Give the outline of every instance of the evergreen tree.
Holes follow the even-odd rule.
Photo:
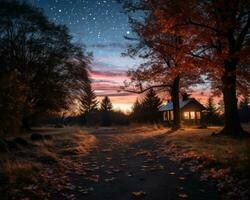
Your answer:
[[[102,101],[101,103],[100,110],[103,111],[108,111],[106,112],[111,111],[112,111],[113,107],[111,102],[108,96],[105,96]]]
[[[159,110],[158,110],[160,105],[162,104],[161,99],[157,96],[156,92],[152,89],[151,89],[146,93],[145,97],[142,102],[143,113],[143,117],[145,121],[150,122],[154,122],[159,121],[159,120],[161,116]]]
[[[138,98],[133,105],[132,110],[131,116],[132,120],[133,120],[138,122],[143,120],[143,106],[140,102]]]
[[[102,101],[101,104],[100,108],[102,121],[102,125],[105,126],[110,126],[112,123],[112,118],[111,113],[112,115],[112,109],[113,107],[111,102],[108,96],[105,96]]]
[[[141,102],[137,99],[133,106],[131,116],[132,120],[139,122],[156,122],[160,120],[161,119],[161,115],[158,109],[159,109],[159,107],[162,103],[160,98],[157,96],[156,92],[152,89],[150,89],[145,95]]]
[[[207,105],[206,108],[206,112],[205,119],[206,123],[211,124],[218,124],[219,120],[219,117],[216,106],[215,105],[212,97],[210,96],[208,99]]]
[[[249,102],[247,97],[243,97],[245,98],[240,102],[239,109],[239,111],[241,122],[246,123],[250,121],[250,109]]]
[[[81,106],[81,111],[83,115],[86,115],[91,112],[97,109],[98,101],[97,101],[95,93],[91,86],[90,82],[89,84],[86,84],[83,89],[83,94],[80,100]]]

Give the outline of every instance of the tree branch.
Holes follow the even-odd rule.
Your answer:
[[[205,24],[201,24],[190,20],[191,21],[189,21],[186,23],[175,25],[178,26],[192,25],[208,29],[217,33],[222,34],[222,31],[220,30]]]
[[[161,88],[165,87],[170,88],[173,86],[169,84],[159,84],[161,85],[156,85],[150,86],[144,89],[142,87],[140,90],[136,90],[122,89],[123,91],[137,94],[141,94],[151,89],[156,88]],[[119,90],[118,92],[120,92]]]
[[[242,45],[249,30],[250,26],[250,14],[248,17],[248,20],[245,26],[239,36],[237,40],[237,48],[239,51]]]

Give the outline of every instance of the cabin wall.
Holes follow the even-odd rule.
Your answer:
[[[187,124],[200,124],[202,119],[202,110],[204,110],[204,108],[199,102],[195,101],[191,101],[181,109],[181,119],[182,123]],[[173,121],[173,111],[167,111],[163,112],[163,121],[170,123]]]

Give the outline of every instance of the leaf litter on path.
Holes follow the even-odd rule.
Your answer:
[[[136,199],[140,199],[146,196],[146,192],[142,191],[135,191],[137,192],[132,192],[132,198]]]

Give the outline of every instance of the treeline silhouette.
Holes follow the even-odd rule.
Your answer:
[[[147,92],[140,100],[138,98],[135,102],[130,113],[125,114],[124,112],[114,110],[110,98],[106,95],[99,104],[97,100],[94,91],[91,87],[90,83],[86,88],[85,92],[82,96],[80,105],[81,109],[81,113],[77,116],[73,116],[63,117],[58,115],[50,116],[45,117],[39,121],[38,125],[44,124],[45,125],[50,124],[56,127],[63,127],[63,125],[72,125],[95,126],[103,126],[124,125],[128,125],[132,123],[150,123],[148,124],[156,123],[160,123],[164,124],[163,119],[162,113],[158,111],[162,103],[161,99],[157,96],[155,91],[152,89]],[[212,96],[210,96],[207,101],[205,105],[206,110],[203,112],[201,124],[207,126],[220,125],[224,125],[224,109],[223,105],[218,104],[214,103],[214,100]],[[239,106],[239,111],[242,123],[250,123],[250,107],[247,98],[245,98],[240,101]]]

